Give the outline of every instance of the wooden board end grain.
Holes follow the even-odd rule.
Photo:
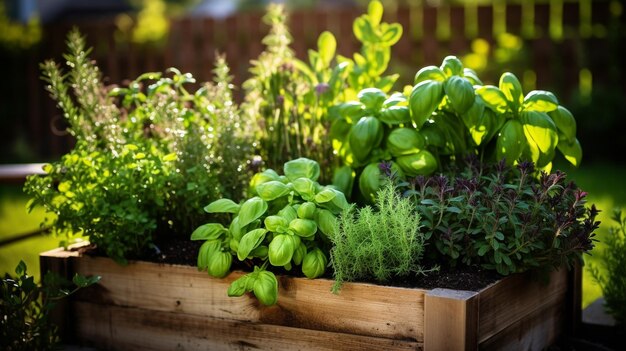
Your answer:
[[[477,347],[477,343],[479,295],[477,292],[443,289],[434,289],[425,294],[425,300],[424,317],[425,321],[424,330],[424,348],[429,351],[446,350],[475,350]]]

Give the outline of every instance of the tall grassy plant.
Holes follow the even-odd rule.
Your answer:
[[[334,271],[335,283],[333,287],[333,292],[338,292],[344,281],[369,280],[374,280],[378,282],[386,282],[397,277],[404,277],[421,272],[420,261],[424,251],[424,238],[420,231],[420,216],[416,212],[411,201],[405,198],[400,197],[393,184],[389,182],[378,191],[375,207],[367,206],[358,210],[353,206],[342,213],[338,220],[338,227],[335,234],[331,239],[334,245],[331,251],[331,261]]]

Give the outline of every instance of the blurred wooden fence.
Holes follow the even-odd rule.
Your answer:
[[[419,1],[409,1],[394,9],[386,8],[385,20],[399,22],[404,28],[404,36],[393,49],[394,68],[405,73],[403,82],[409,84],[416,69],[429,64],[438,65],[443,57],[450,54],[461,56],[471,51],[472,39],[483,38],[493,45],[499,33],[509,32],[523,39],[526,65],[523,72],[504,66],[538,88],[555,91],[562,100],[568,100],[574,92],[591,84],[595,86],[614,81],[626,82],[623,71],[624,61],[617,58],[616,53],[626,46],[623,8],[620,2],[582,0],[522,1],[513,4],[500,2],[487,6],[471,5],[433,7]],[[24,86],[28,104],[27,119],[24,123],[29,135],[29,141],[40,155],[53,156],[61,154],[72,144],[69,138],[56,136],[52,131],[58,127],[61,114],[44,91],[36,65],[46,58],[59,58],[65,47],[64,41],[67,31],[76,24],[88,38],[88,44],[94,46],[93,55],[110,83],[119,83],[147,71],[160,71],[173,66],[193,74],[200,81],[209,80],[216,50],[226,53],[237,85],[248,76],[249,60],[258,56],[263,48],[261,41],[268,29],[261,21],[262,13],[243,13],[223,19],[199,18],[185,18],[171,21],[169,36],[163,47],[157,48],[115,42],[116,27],[114,20],[54,24],[45,27],[43,41],[38,52],[25,58]],[[350,55],[360,48],[352,33],[352,21],[365,10],[361,8],[341,8],[330,11],[320,10],[295,12],[290,15],[290,29],[294,38],[293,47],[299,57],[306,58],[306,49],[315,47],[317,37],[323,30],[329,30],[337,36],[339,54]],[[497,77],[487,77],[488,82],[497,83]],[[611,31],[615,26],[621,30],[618,34]],[[626,91],[625,84],[621,83],[622,92]]]

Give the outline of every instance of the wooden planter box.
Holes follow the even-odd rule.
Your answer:
[[[580,270],[554,272],[548,284],[539,282],[528,275],[514,275],[501,280],[477,292],[442,289],[428,290],[392,287],[358,283],[346,283],[338,296],[329,292],[333,281],[321,279],[313,280],[283,276],[279,278],[279,297],[277,306],[261,306],[253,296],[229,298],[226,293],[229,284],[243,273],[234,272],[224,279],[214,279],[194,267],[143,262],[132,262],[126,267],[119,266],[109,258],[82,256],[77,252],[58,249],[41,254],[41,271],[51,270],[70,278],[74,273],[103,276],[99,284],[81,291],[58,309],[63,335],[73,337],[73,342],[105,349],[132,350],[242,350],[246,349],[289,350],[471,350],[479,349],[538,350],[555,343],[559,337],[573,328],[572,322],[579,320],[580,292]]]

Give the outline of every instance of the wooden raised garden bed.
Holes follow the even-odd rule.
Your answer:
[[[322,279],[312,280],[280,276],[278,305],[269,307],[261,305],[254,297],[229,298],[226,293],[229,284],[242,273],[234,272],[224,279],[213,279],[194,267],[143,262],[132,262],[126,267],[119,266],[109,258],[84,256],[75,251],[58,249],[41,254],[41,271],[51,270],[70,278],[74,273],[103,276],[99,284],[80,291],[57,311],[63,334],[74,339],[69,341],[105,349],[132,350],[231,350],[254,349],[283,350],[437,350],[512,349],[537,350],[550,345],[571,328],[579,313],[580,269],[572,273],[562,270],[553,273],[548,284],[538,282],[527,274],[507,277],[477,292],[442,289],[428,290],[392,287],[358,283],[346,283],[338,296],[329,292],[333,281]]]

